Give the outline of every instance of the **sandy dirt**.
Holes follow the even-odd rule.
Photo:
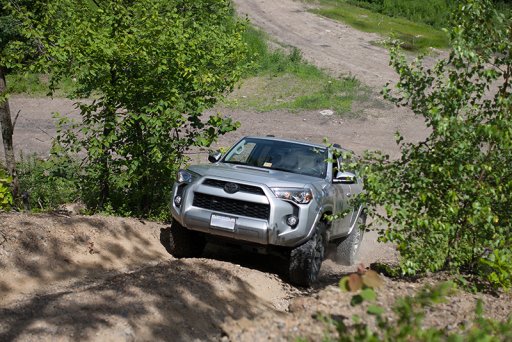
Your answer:
[[[311,289],[294,288],[281,278],[277,261],[271,257],[252,254],[209,244],[202,258],[177,260],[168,254],[165,247],[167,225],[139,220],[96,216],[88,217],[65,214],[26,215],[19,214],[0,214],[0,341],[68,341],[83,340],[98,341],[211,340],[230,341],[293,340],[301,336],[311,340],[321,340],[325,334],[336,334],[314,317],[348,318],[362,311],[349,305],[351,295],[339,291],[336,286],[340,278],[356,268],[339,266],[329,259],[323,264],[319,282]],[[280,44],[300,48],[307,60],[337,75],[353,75],[374,90],[372,101],[353,105],[360,119],[347,119],[336,116],[324,116],[316,111],[297,113],[278,111],[267,113],[228,110],[220,107],[215,109],[241,122],[240,130],[221,138],[217,146],[227,147],[244,135],[273,135],[319,142],[327,138],[359,153],[367,149],[379,149],[396,157],[398,152],[393,135],[398,129],[411,141],[422,139],[427,132],[421,120],[405,109],[397,109],[379,99],[376,95],[385,82],[397,79],[388,64],[388,53],[372,43],[380,37],[356,31],[344,25],[308,13],[304,4],[289,0],[235,0],[238,11],[272,36]],[[13,113],[20,112],[15,131],[15,148],[25,154],[47,155],[56,131],[51,119],[53,111],[77,118],[72,101],[64,99],[40,99],[14,96],[10,102]],[[430,316],[430,324],[452,328],[470,318],[477,297],[461,292]],[[376,261],[394,261],[397,257],[392,246],[377,244],[375,233],[366,233],[360,259],[366,266]],[[414,293],[422,283],[386,280],[386,286],[378,292],[381,304],[388,305],[398,296]],[[510,297],[481,295],[491,310],[491,316],[501,318],[511,313]],[[191,156],[197,161],[205,161],[205,154]]]
[[[106,340],[191,340],[195,339],[212,340],[221,336],[220,326],[227,317],[254,317],[268,310],[284,311],[294,290],[272,273],[245,268],[232,262],[217,260],[215,255],[228,255],[217,248],[207,248],[204,259],[177,260],[171,257],[164,248],[166,225],[132,219],[123,219],[112,217],[89,217],[48,214],[42,215],[6,214],[0,216],[0,268],[2,275],[0,282],[0,340],[75,340],[79,339]]]

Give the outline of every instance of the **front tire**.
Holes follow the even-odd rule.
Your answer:
[[[311,239],[302,245],[295,248],[290,252],[289,265],[289,277],[291,283],[300,286],[309,287],[318,279],[318,275],[325,255],[326,246],[325,229],[326,225],[322,222],[319,222],[315,228],[315,231]]]
[[[173,256],[178,258],[197,257],[201,256],[202,253],[206,244],[204,237],[201,233],[189,230],[181,225],[178,221],[174,221],[170,227],[169,246],[169,251]]]
[[[336,260],[341,264],[345,266],[351,266],[357,263],[359,249],[361,245],[363,239],[365,228],[366,222],[366,218],[363,212],[357,219],[355,226],[348,236],[346,237],[338,244],[336,252]]]

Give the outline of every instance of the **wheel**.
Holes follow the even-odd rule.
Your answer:
[[[168,251],[174,256],[178,258],[187,257],[197,257],[201,255],[203,251],[206,244],[204,237],[201,233],[189,230],[181,225],[178,221],[174,221],[170,227],[169,242],[169,246]]]
[[[319,222],[311,239],[302,245],[295,248],[290,252],[289,263],[289,274],[290,282],[296,285],[308,287],[317,280],[318,276],[324,257],[326,248],[325,229],[325,225],[323,222]]]
[[[348,266],[354,265],[357,261],[358,256],[358,252],[363,239],[366,220],[365,214],[361,214],[357,219],[356,224],[354,228],[347,237],[344,238],[338,245],[336,251],[336,260],[343,265]]]

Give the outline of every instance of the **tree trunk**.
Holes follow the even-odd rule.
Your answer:
[[[18,182],[13,144],[13,134],[14,128],[12,123],[10,110],[8,101],[6,98],[3,102],[0,100],[0,124],[2,132],[3,143],[7,170],[10,175],[13,179],[13,196],[17,198],[19,187]],[[2,98],[6,91],[5,68],[0,66],[0,99]]]

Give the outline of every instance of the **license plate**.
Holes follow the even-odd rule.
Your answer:
[[[234,230],[235,226],[236,220],[235,218],[212,214],[211,219],[210,225],[213,227],[218,228],[226,229],[230,230]]]

